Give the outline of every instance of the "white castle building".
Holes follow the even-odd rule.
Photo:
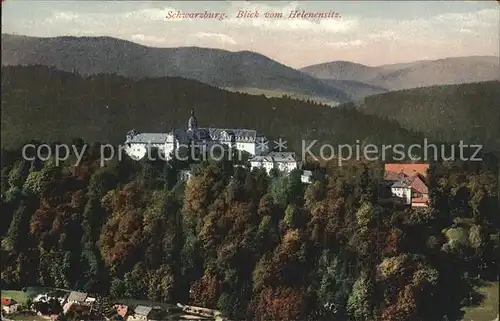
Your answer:
[[[125,143],[125,151],[131,158],[138,159],[144,158],[148,153],[148,149],[152,148],[156,148],[164,155],[166,159],[171,159],[174,152],[183,146],[187,147],[194,144],[203,151],[207,151],[215,145],[225,145],[231,148],[246,152],[251,156],[262,155],[269,152],[267,145],[262,143],[267,141],[266,136],[258,135],[256,130],[250,129],[233,129],[211,128],[198,128],[198,123],[193,111],[191,111],[191,115],[188,121],[187,129],[175,129],[169,132],[163,133],[139,133],[134,130],[128,131]]]
[[[288,173],[293,170],[300,168],[300,163],[293,152],[270,152],[268,145],[268,139],[263,135],[258,135],[257,131],[252,129],[198,128],[198,123],[193,111],[191,111],[191,115],[188,120],[186,129],[175,129],[166,133],[139,133],[134,130],[128,131],[125,143],[125,152],[132,158],[138,160],[143,158],[148,154],[148,150],[152,148],[157,148],[163,155],[165,159],[171,159],[177,150],[183,146],[187,147],[194,143],[202,151],[208,151],[215,145],[219,145],[219,151],[222,144],[230,148],[248,153],[250,157],[249,161],[251,168],[263,168],[269,173],[271,169],[276,169],[282,172]]]
[[[299,162],[296,158],[295,153],[289,152],[271,152],[266,155],[258,155],[249,160],[252,169],[255,168],[263,168],[267,171],[268,175],[272,169],[275,169],[285,173],[289,173],[291,171],[299,168]]]

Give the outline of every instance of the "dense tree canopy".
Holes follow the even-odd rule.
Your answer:
[[[131,160],[111,161],[101,168],[98,156],[89,147],[82,163],[75,167],[70,161],[56,167],[53,161],[37,162],[23,161],[17,151],[3,153],[2,182],[2,220],[8,226],[2,229],[2,287],[19,287],[34,284],[78,289],[107,296],[190,303],[219,309],[234,319],[311,320],[440,320],[455,317],[464,298],[471,294],[471,277],[494,279],[499,251],[498,241],[497,174],[478,166],[472,169],[463,164],[437,163],[430,166],[430,208],[417,210],[385,208],[378,204],[376,195],[381,163],[358,162],[339,167],[334,164],[317,165],[312,184],[301,184],[298,174],[269,176],[261,170],[235,169],[226,161],[202,163],[193,168],[194,177],[187,182],[171,180],[180,169],[173,163],[168,166],[174,174],[166,172],[163,163]]]
[[[481,144],[486,150],[500,151],[500,142],[498,138],[498,128],[500,128],[500,110],[497,105],[500,100],[500,81],[489,81],[487,82],[435,86],[396,91],[367,97],[357,107],[365,113],[379,116],[386,119],[396,120],[404,127],[423,133],[430,140],[458,143],[462,140],[466,145],[473,144]]]

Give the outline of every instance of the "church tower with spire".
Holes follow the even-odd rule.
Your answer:
[[[197,131],[198,127],[197,120],[194,114],[194,110],[191,110],[191,115],[189,119],[188,118],[187,131],[190,134],[192,138],[196,138]]]
[[[188,131],[195,132],[196,132],[197,128],[198,128],[197,124],[197,120],[194,114],[194,110],[191,110],[191,115],[188,121]]]

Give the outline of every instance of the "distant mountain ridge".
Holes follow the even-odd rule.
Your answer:
[[[2,65],[31,65],[36,64],[55,67],[60,70],[79,73],[85,75],[104,73],[112,73],[133,79],[166,77],[179,77],[196,80],[210,85],[233,91],[275,97],[285,95],[303,100],[311,100],[326,104],[333,105],[391,91],[436,85],[469,83],[494,80],[499,80],[499,57],[489,56],[476,56],[427,60],[378,66],[374,67],[347,61],[336,61],[309,66],[297,70],[284,65],[261,54],[249,51],[230,52],[226,50],[195,47],[163,48],[148,47],[124,40],[108,37],[64,37],[42,38],[2,34]]]
[[[374,67],[363,65],[363,64],[346,61],[331,61],[333,62],[328,62],[304,67],[299,69],[300,70],[321,79],[338,80],[348,80],[365,82],[378,76],[382,69],[379,67]]]
[[[350,99],[349,95],[307,74],[284,65],[258,53],[248,51],[232,52],[224,50],[195,47],[165,48],[148,47],[124,40],[108,37],[66,37],[41,38],[2,34],[2,65],[32,65],[37,64],[51,66],[64,71],[77,72],[84,75],[103,73],[113,73],[134,79],[171,76],[197,80],[213,86],[239,88],[249,87],[262,89],[296,93],[309,97],[321,97],[331,101],[344,102]]]
[[[384,88],[390,91],[437,85],[448,85],[488,81],[499,80],[500,70],[500,58],[495,56],[471,56],[467,57],[453,57],[435,60],[426,60],[373,67],[345,61],[336,61],[313,65],[302,68],[300,70],[320,79],[343,81],[346,80],[353,80],[377,87]]]

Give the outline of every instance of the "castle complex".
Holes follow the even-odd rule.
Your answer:
[[[134,130],[129,131],[126,136],[125,147],[125,152],[132,158],[138,160],[144,158],[148,153],[149,149],[156,148],[166,160],[171,159],[181,147],[197,146],[195,147],[203,152],[209,151],[217,145],[219,150],[223,147],[244,152],[248,154],[251,168],[263,168],[269,173],[273,168],[283,172],[288,172],[300,168],[300,164],[297,160],[295,154],[290,152],[273,152],[269,150],[267,138],[263,135],[259,135],[256,130],[252,129],[198,128],[198,122],[192,110],[191,115],[188,120],[186,129],[175,129],[165,133],[139,133]]]

